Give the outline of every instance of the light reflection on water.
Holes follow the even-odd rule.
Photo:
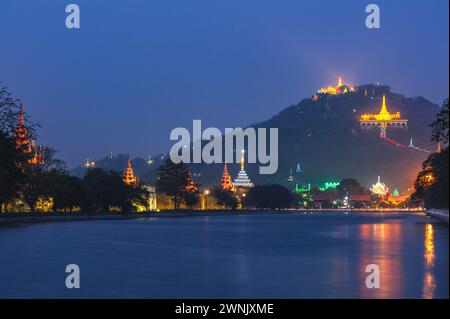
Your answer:
[[[368,275],[365,271],[365,267],[370,264],[375,264],[379,266],[380,272],[380,289],[369,289],[365,286],[365,282],[361,278],[360,293],[363,298],[395,298],[404,289],[402,281],[404,277],[400,276],[401,271],[401,260],[398,256],[400,252],[402,244],[402,225],[398,223],[387,223],[383,224],[362,224],[359,228],[359,239],[361,242],[361,253],[360,272],[364,277]]]
[[[433,224],[425,224],[425,236],[424,247],[425,245],[424,254],[424,267],[425,265],[423,288],[423,299],[429,299],[433,298],[436,286],[435,281],[433,270],[435,260],[434,241],[434,233]]]
[[[274,214],[235,216],[212,216],[188,218],[158,218],[123,221],[104,221],[45,223],[18,227],[0,228],[0,250],[5,257],[0,264],[0,297],[55,297],[196,298],[448,298],[448,227],[421,216],[406,214],[299,214]],[[69,263],[80,263],[82,277],[82,289],[69,291],[64,288],[65,266]],[[380,289],[369,289],[365,286],[366,268],[368,264],[378,264],[381,274]]]

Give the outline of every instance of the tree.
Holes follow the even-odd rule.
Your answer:
[[[423,203],[428,208],[436,208],[449,209],[449,149],[448,147],[439,153],[432,153],[424,162],[415,182],[415,191],[412,197],[413,200],[417,200]]]
[[[18,125],[19,111],[20,100],[13,98],[12,94],[8,91],[7,87],[0,82],[0,130],[8,136],[13,137],[16,129]],[[24,118],[25,118],[26,125],[30,138],[34,138],[36,128],[40,126],[35,123],[29,121],[25,114]]]
[[[435,121],[431,125],[432,129],[432,133],[431,140],[437,143],[441,143],[448,146],[449,138],[449,102],[448,97],[443,103],[442,107],[440,111],[437,115]]]
[[[185,192],[184,196],[184,200],[187,206],[189,206],[192,211],[194,205],[195,206],[199,201],[199,193],[198,191],[196,192]]]
[[[417,176],[415,184],[415,192],[411,195],[412,200],[418,201],[424,204],[428,208],[438,208],[449,209],[449,150],[448,146],[449,138],[449,108],[448,99],[443,102],[441,111],[437,114],[436,119],[431,125],[432,129],[432,134],[431,139],[435,142],[447,145],[441,152],[432,154],[423,162],[422,169]]]
[[[277,184],[272,185],[266,185],[256,186],[250,189],[246,197],[246,202],[247,206],[252,206],[256,208],[269,208],[273,209],[278,208],[282,209],[291,207],[295,201],[295,197],[289,190],[282,186]]]
[[[124,212],[132,211],[131,199],[135,191],[133,186],[125,185],[122,181],[122,177],[120,173],[113,171],[107,172],[100,168],[95,168],[87,171],[83,179],[84,187],[85,185],[86,198],[82,208],[85,210],[102,211],[109,212],[113,206],[119,208]]]
[[[23,171],[18,167],[24,162],[24,158],[17,148],[14,140],[6,135],[6,133],[0,130],[0,206],[0,211],[1,213],[4,205],[6,212],[7,210],[7,204],[18,196],[18,192],[20,188],[20,185],[24,178]]]
[[[340,196],[342,197],[348,194],[351,195],[359,195],[366,194],[367,192],[360,184],[356,179],[352,178],[344,178],[340,183],[337,188],[338,191]]]
[[[170,197],[173,203],[174,209],[178,209],[181,203],[184,198],[185,191],[189,178],[189,172],[187,166],[182,162],[177,164],[172,162],[173,161],[169,158],[157,169],[158,175],[156,183],[156,188],[157,192],[163,193]]]
[[[213,191],[213,195],[216,200],[217,203],[223,208],[224,206],[231,209],[236,209],[238,204],[237,199],[233,192],[229,190],[225,190],[220,187],[216,187]]]
[[[48,174],[49,186],[50,190],[49,195],[53,198],[54,206],[54,210],[58,211],[59,210],[66,212],[67,210],[70,211],[77,207],[81,207],[85,198],[85,194],[83,182],[80,178],[73,176],[69,175],[67,171],[51,170]]]
[[[50,198],[52,187],[51,183],[53,174],[57,171],[61,173],[65,170],[65,163],[61,160],[55,157],[56,152],[53,148],[47,147],[41,147],[39,152],[42,158],[42,161],[35,163],[26,162],[21,168],[23,170],[24,176],[20,191],[23,200],[29,207],[32,213],[36,211],[36,206],[39,200],[42,199]]]

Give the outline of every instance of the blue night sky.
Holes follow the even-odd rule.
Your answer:
[[[204,127],[213,125],[218,128],[244,126],[270,117],[286,107],[312,95],[320,87],[335,82],[339,75],[355,85],[377,82],[390,85],[394,91],[411,96],[421,95],[438,104],[448,96],[449,76],[449,39],[448,0],[408,1],[401,0],[377,1],[323,1],[151,0],[110,1],[102,0],[0,0],[0,79],[16,97],[21,98],[30,117],[42,125],[38,142],[55,147],[71,167],[88,158],[98,159],[109,153],[129,153],[133,156],[145,156],[167,151],[172,143],[169,139],[170,131],[177,126],[192,127],[192,119],[202,119]],[[80,4],[81,13],[81,30],[68,30],[65,26],[65,6],[70,3]],[[365,24],[365,5],[376,2],[381,8],[381,29],[366,29]]]

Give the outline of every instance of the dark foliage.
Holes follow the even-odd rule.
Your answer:
[[[173,203],[174,209],[178,209],[181,203],[184,198],[185,193],[185,189],[189,180],[189,172],[187,166],[183,163],[173,163],[171,159],[167,158],[163,165],[158,168],[158,175],[156,183],[156,188],[157,192],[163,193],[170,197]]]
[[[415,184],[415,192],[412,196],[412,200],[418,200],[424,204],[428,208],[434,208],[449,209],[449,149],[448,147],[440,153],[432,153],[423,164],[421,172],[418,175]]]
[[[0,131],[0,213],[3,205],[11,201],[18,196],[20,186],[24,179],[23,171],[19,169],[18,162],[23,164],[24,160],[22,153],[17,150],[14,140],[6,135],[4,132]]]
[[[264,208],[269,208],[273,209],[278,208],[282,209],[285,208],[291,208],[294,202],[294,196],[289,190],[284,187],[280,185],[275,184],[273,185],[268,185],[256,186],[251,189],[248,193],[245,199],[245,204],[247,207]]]
[[[435,121],[431,124],[432,130],[432,134],[431,138],[433,142],[440,143],[445,144],[443,145],[448,145],[449,139],[449,101],[447,98],[444,102],[440,111],[437,115]]]
[[[225,207],[231,209],[236,209],[238,203],[235,195],[230,191],[224,190],[220,187],[216,187],[213,191],[213,195],[216,200],[217,204],[219,204],[222,208]]]
[[[337,188],[340,197],[342,197],[348,194],[349,195],[358,195],[367,194],[367,190],[363,187],[360,184],[356,179],[352,178],[346,178],[342,180]]]

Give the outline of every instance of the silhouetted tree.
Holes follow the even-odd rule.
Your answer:
[[[424,204],[428,208],[438,208],[449,209],[449,148],[447,147],[439,153],[432,153],[423,164],[422,168],[417,177],[415,184],[415,192],[412,196],[412,200],[418,200]]]
[[[185,192],[184,196],[184,200],[187,206],[188,206],[192,209],[194,208],[192,207],[199,203],[199,193],[198,191],[196,192]]]
[[[23,171],[18,167],[24,163],[24,158],[21,153],[17,150],[15,142],[13,139],[0,130],[0,213],[4,204],[6,211],[7,209],[7,204],[17,197],[20,189],[21,182],[23,181],[24,177]]]
[[[284,187],[280,185],[275,184],[273,185],[266,185],[256,186],[250,189],[246,197],[246,205],[251,207],[260,208],[269,208],[273,209],[278,208],[290,208],[295,201],[295,197],[289,190]]]
[[[443,103],[440,112],[436,115],[436,119],[431,125],[432,129],[432,133],[431,140],[437,143],[441,143],[448,146],[449,138],[449,101],[447,98]]]
[[[163,193],[170,197],[173,203],[174,209],[178,209],[184,197],[185,192],[185,188],[188,182],[189,178],[189,172],[187,166],[183,163],[174,164],[169,157],[157,170],[158,171],[158,175],[156,183],[156,188],[157,192]]]
[[[232,192],[228,190],[224,190],[220,187],[216,187],[213,191],[213,195],[216,200],[217,204],[219,204],[222,208],[224,207],[232,209],[236,209],[238,204],[237,199],[233,192]]]
[[[54,206],[55,211],[61,210],[65,212],[68,211],[72,211],[74,208],[82,206],[86,196],[84,189],[83,181],[78,177],[69,175],[67,171],[51,170],[48,174],[49,189],[50,189],[49,195],[53,198]]]
[[[337,188],[338,192],[341,197],[347,195],[345,194],[353,195],[357,195],[366,194],[367,190],[363,187],[360,184],[356,179],[352,178],[346,178],[341,181]]]
[[[83,204],[83,210],[90,211],[102,211],[109,212],[112,207],[117,207],[126,212],[131,210],[130,196],[133,191],[132,187],[124,184],[122,181],[122,176],[117,172],[113,171],[107,172],[100,168],[95,168],[87,171],[83,179],[86,193],[86,198]]]
[[[446,147],[439,153],[433,153],[423,162],[422,169],[417,176],[415,184],[415,191],[411,197],[413,201],[419,201],[425,204],[426,208],[440,208],[449,209],[449,150],[448,146],[449,138],[449,108],[448,99],[443,102],[441,111],[437,114],[436,119],[431,125],[433,129],[431,139],[435,142],[444,144]]]
[[[37,203],[41,199],[51,197],[51,192],[52,188],[51,184],[52,176],[57,171],[61,172],[65,170],[65,163],[61,160],[55,157],[56,152],[53,148],[47,147],[41,147],[40,152],[42,157],[42,161],[36,164],[27,163],[22,167],[24,175],[23,181],[21,185],[20,191],[23,200],[29,207],[32,212],[35,212]]]
[[[13,98],[12,94],[8,91],[7,87],[0,82],[0,130],[8,136],[13,138],[15,130],[18,126],[19,112],[20,100]],[[30,122],[27,117],[25,112],[24,116],[28,133],[30,134],[30,138],[35,138],[35,129],[40,126],[35,123]]]

